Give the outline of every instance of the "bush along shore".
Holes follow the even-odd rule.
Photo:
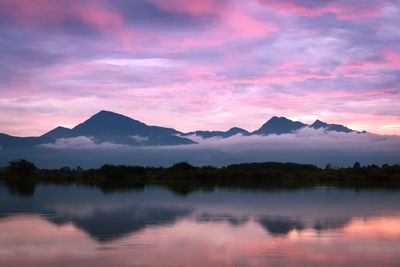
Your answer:
[[[313,165],[305,164],[268,162],[262,163],[251,163],[235,164],[219,168],[208,166],[197,167],[184,162],[178,163],[168,168],[162,168],[105,164],[101,168],[84,170],[78,167],[73,169],[66,167],[58,169],[39,169],[32,163],[26,160],[14,160],[0,170],[0,183],[9,188],[10,192],[28,195],[33,193],[37,184],[73,184],[97,187],[106,192],[119,190],[140,189],[147,185],[159,185],[166,186],[177,193],[186,194],[194,190],[212,190],[216,187],[223,187],[265,190],[299,188],[321,186],[361,189],[382,189],[395,190],[400,189],[400,165],[378,165],[361,166],[357,161],[352,168],[333,168],[328,165],[324,168],[319,168]]]

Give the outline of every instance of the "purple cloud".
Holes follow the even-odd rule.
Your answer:
[[[316,118],[343,123],[355,129],[388,134],[400,134],[400,128],[391,126],[399,124],[400,114],[399,103],[400,29],[400,4],[395,0],[349,1],[294,1],[257,0],[245,1],[231,0],[165,1],[154,0],[114,1],[90,1],[20,0],[14,1],[0,0],[0,52],[0,110],[1,132],[19,135],[40,134],[60,124],[71,126],[102,109],[112,110],[129,115],[144,122],[178,128],[183,131],[202,129],[219,130],[233,125],[254,130],[273,114],[309,120]]]

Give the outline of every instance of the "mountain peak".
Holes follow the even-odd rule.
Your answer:
[[[71,130],[71,129],[65,127],[59,126],[55,128],[46,133],[41,136],[43,138],[57,138],[64,137],[68,136]]]
[[[71,129],[61,126],[59,126],[55,128],[51,131],[66,131]]]
[[[293,121],[284,117],[280,117],[274,116],[266,122],[261,128],[253,132],[253,134],[259,134],[263,135],[274,134],[285,134],[293,132],[297,130],[306,126],[306,124],[304,124],[298,121]]]
[[[312,124],[311,123],[311,127],[315,129],[324,128],[328,126],[329,125],[325,122],[322,121],[318,119]]]
[[[102,110],[91,117],[87,120],[73,128],[74,131],[79,133],[83,135],[91,135],[119,133],[123,132],[128,133],[142,128],[147,126],[147,125],[139,121],[130,118],[121,114],[116,113],[110,111]]]
[[[288,121],[290,120],[285,117],[282,117],[275,116],[271,117],[268,121],[276,121],[283,120]]]
[[[225,133],[225,137],[229,137],[237,134],[247,135],[251,134],[248,131],[242,128],[237,127],[233,127],[231,128],[227,131]]]
[[[120,118],[122,117],[132,119],[124,115],[114,112],[106,110],[102,110],[98,112],[91,117],[91,118],[98,117],[106,117],[104,116],[113,117],[120,117]]]
[[[233,127],[231,128],[226,132],[247,132],[245,129],[237,127]]]
[[[318,129],[323,128],[328,131],[332,131],[348,133],[353,132],[353,130],[345,126],[338,124],[329,124],[325,122],[321,121],[317,119],[314,123],[309,126],[315,129]]]

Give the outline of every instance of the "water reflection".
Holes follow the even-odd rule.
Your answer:
[[[359,192],[318,188],[310,190],[263,192],[232,190],[218,190],[210,193],[196,192],[185,198],[179,197],[163,188],[151,187],[139,192],[124,192],[108,194],[89,188],[69,186],[38,186],[34,195],[28,198],[18,197],[0,186],[0,266],[185,266],[377,266],[400,266],[400,206],[400,193],[379,191]]]

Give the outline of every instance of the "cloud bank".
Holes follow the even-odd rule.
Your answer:
[[[119,149],[128,148],[129,146],[127,145],[111,143],[112,142],[98,142],[96,143],[93,137],[79,136],[78,137],[68,138],[60,138],[58,139],[53,143],[42,144],[38,146],[41,147],[55,149]]]
[[[206,165],[223,166],[234,163],[274,161],[279,162],[287,162],[308,163],[324,167],[328,164],[335,166],[352,166],[354,162],[359,161],[362,165],[375,164],[400,164],[400,136],[383,136],[365,133],[350,133],[326,132],[322,129],[304,128],[292,134],[260,136],[243,136],[239,134],[225,139],[216,138],[204,139],[197,137],[190,137],[199,144],[170,146],[133,146],[117,144],[109,142],[98,142],[92,138],[82,136],[74,138],[62,138],[51,144],[44,144],[31,151],[14,151],[0,155],[0,164],[6,164],[10,156],[28,158],[42,166],[49,167],[74,166],[79,165],[83,167],[98,167],[106,163],[151,166],[169,166],[182,160],[197,165]]]
[[[200,149],[209,148],[217,148],[226,151],[242,151],[248,149],[254,150],[283,149],[302,149],[306,150],[327,149],[349,150],[360,151],[391,151],[400,149],[400,136],[384,136],[367,133],[360,133],[354,132],[348,133],[344,133],[332,131],[325,131],[323,128],[317,129],[307,127],[299,130],[292,134],[274,135],[269,135],[265,136],[259,135],[244,136],[240,134],[227,138],[212,138],[206,139],[196,136],[187,136],[200,144],[196,145],[181,146],[181,149],[192,149],[196,147]]]

